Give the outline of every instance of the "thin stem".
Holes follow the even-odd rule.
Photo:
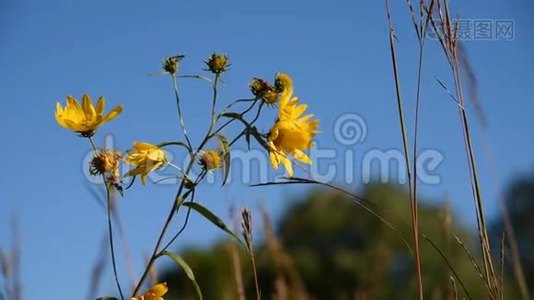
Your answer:
[[[414,245],[418,285],[418,299],[420,300],[424,299],[420,252],[419,249],[419,238],[417,216],[417,204],[412,190],[413,184],[413,179],[411,174],[408,143],[402,101],[400,86],[400,82],[398,72],[394,39],[394,34],[390,11],[389,0],[386,0],[386,10],[389,33],[389,38],[391,55],[393,67],[397,102],[400,125],[403,142],[405,161],[409,187],[409,195],[411,206],[411,211],[412,233]]]
[[[95,156],[98,154],[98,150],[96,145],[92,137],[88,137],[88,138],[90,142]]]
[[[186,217],[182,226],[179,230],[171,239],[162,249],[160,253],[168,249],[172,244],[181,234],[185,229],[188,223],[190,215],[191,209],[191,207],[189,207],[186,213]],[[191,191],[191,201],[189,202],[194,202],[195,196],[195,189],[194,189],[199,182],[204,178],[207,173],[207,171],[203,170],[201,174],[198,176],[193,185],[193,189]],[[184,201],[180,202],[178,207],[180,207],[183,202],[185,202],[185,198]]]
[[[252,102],[258,100],[256,99],[237,99],[225,107],[221,112],[218,117],[219,119],[220,115],[221,115],[225,113],[233,106],[239,103],[244,102]]]
[[[257,120],[259,116],[262,109],[264,103],[262,102],[258,108],[256,115],[252,121],[246,124],[247,127],[240,132],[229,144],[229,146],[231,146],[241,137],[242,137]]]
[[[232,118],[226,122],[222,125],[216,130],[215,130],[211,136],[213,136],[220,132],[221,131],[227,126],[231,124],[237,118]],[[241,113],[239,115],[241,118],[250,111],[254,107],[258,100],[254,99],[256,100],[245,110]],[[217,120],[221,118],[223,115],[223,113],[222,113],[217,116]],[[262,103],[263,105],[263,102]]]
[[[484,213],[484,209],[479,180],[475,161],[467,115],[464,110],[459,109],[461,124],[463,129],[464,139],[469,168],[472,179],[471,181],[478,223],[479,234],[486,278],[489,284],[490,288],[497,288],[498,285],[494,270],[490,252],[489,241],[486,222]],[[457,95],[457,97],[462,105],[464,104],[463,98],[463,94],[460,79],[459,69],[457,63],[452,66]]]
[[[192,149],[192,145],[189,138],[185,124],[181,108],[180,99],[178,90],[178,86],[177,79],[175,75],[172,75],[173,88],[175,96],[177,106],[178,114],[180,125],[181,127],[188,146],[188,149]]]
[[[259,287],[258,279],[256,265],[253,251],[251,250],[250,256],[252,264],[253,270],[254,279],[256,294],[256,298],[257,300],[261,300],[260,288]]]
[[[218,92],[217,90],[217,86],[219,81],[220,75],[216,73],[213,85],[213,94],[211,106],[211,123],[209,132],[210,131],[211,131],[217,120],[216,115],[216,105]]]
[[[186,180],[183,178],[177,192],[172,206],[152,252],[152,254],[142,275],[132,295],[133,297],[138,293],[146,278],[152,266],[158,257],[159,249],[163,241],[163,239],[179,207],[181,201],[185,201],[185,199],[181,199],[183,189],[184,189]],[[190,151],[191,159],[184,173],[187,174],[192,170],[197,155],[203,148],[210,138],[212,130],[215,125],[216,121],[214,112],[217,99],[217,86],[220,75],[216,75],[213,85],[212,110],[212,118],[210,126],[203,140],[194,152]],[[178,104],[179,102],[176,85],[174,85]],[[193,149],[188,139],[189,149]],[[174,78],[173,80],[174,84],[176,81]],[[181,112],[179,112],[180,116]],[[184,131],[185,127],[183,127]]]
[[[124,296],[121,287],[118,275],[116,264],[116,262],[114,246],[113,231],[112,226],[112,216],[111,218],[112,213],[111,192],[111,191],[110,187],[108,183],[106,183],[106,187],[107,209],[107,217],[109,237],[110,248],[112,259],[112,264],[114,276],[115,281],[120,295],[122,300],[124,300]]]
[[[189,207],[187,211],[186,216],[184,223],[180,229],[162,249],[160,252],[167,250],[170,246],[179,236],[185,229],[188,223],[190,215],[191,208]],[[201,174],[197,178],[193,184],[194,187],[204,178],[207,174],[207,171],[203,170]],[[257,113],[255,117],[249,124],[249,126],[253,125],[257,120],[260,114],[260,112],[263,106],[263,102],[259,107]],[[245,133],[246,129],[245,129],[232,140],[228,145],[231,146]],[[194,200],[194,188],[193,188],[192,192],[191,201],[192,203]],[[249,111],[254,105],[253,103],[243,114]],[[182,201],[179,206],[184,202]],[[213,134],[215,134],[219,131],[217,131]]]
[[[111,192],[111,188],[104,174],[102,174],[102,178],[105,184],[106,192],[107,214],[108,232],[110,248],[114,278],[120,295],[122,300],[124,300],[124,297],[118,276],[118,272],[117,271],[115,254],[113,234],[112,219],[112,213]],[[88,137],[89,140],[93,149],[95,155],[97,156],[98,150],[94,141],[92,137]]]

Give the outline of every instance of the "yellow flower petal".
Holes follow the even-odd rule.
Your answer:
[[[168,288],[165,282],[157,284],[147,291],[141,296],[131,298],[131,300],[164,300],[163,296],[168,292]]]
[[[92,100],[89,95],[85,94],[84,93],[82,100],[82,107],[85,117],[89,120],[94,120],[96,116],[96,112],[92,102]]]
[[[118,116],[123,110],[123,106],[121,105],[118,106],[114,108],[104,117],[102,122],[105,123],[109,121],[110,121]]]
[[[296,159],[304,163],[308,164],[312,164],[312,162],[309,156],[308,157],[305,153],[298,149],[296,149],[292,154],[295,158]]]
[[[101,96],[98,101],[96,108],[96,114],[100,116],[104,114],[103,113],[105,108],[105,98],[102,96]]]

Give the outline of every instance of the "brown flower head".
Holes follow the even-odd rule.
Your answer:
[[[221,154],[219,151],[211,150],[207,150],[209,151],[204,151],[200,153],[200,158],[199,163],[202,167],[203,169],[208,170],[212,170],[220,168],[222,164],[222,159]]]
[[[176,55],[166,58],[162,63],[162,68],[168,73],[172,75],[176,73],[178,71],[179,67],[179,63],[184,57],[184,55]]]
[[[104,151],[99,151],[97,155],[92,159],[90,163],[89,170],[90,174],[94,176],[98,175],[102,175],[108,180],[112,183],[116,183],[116,184],[121,182],[119,170],[120,166],[120,161],[122,158],[122,154],[118,151],[102,150]]]
[[[260,78],[253,78],[249,85],[251,91],[256,98],[257,99],[261,99],[267,104],[274,104],[279,101],[279,96],[275,88],[266,81]]]
[[[209,57],[207,61],[205,61],[206,64],[208,68],[206,70],[211,72],[215,74],[220,74],[228,70],[228,69],[230,65],[228,56],[223,54],[218,54],[212,53]]]

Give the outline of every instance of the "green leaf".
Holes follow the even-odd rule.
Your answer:
[[[250,149],[250,137],[252,129],[252,128],[256,128],[254,127],[250,128],[247,128],[245,132],[245,138],[247,145],[249,151]]]
[[[212,223],[218,227],[229,235],[237,241],[238,241],[240,245],[247,249],[246,245],[243,242],[237,235],[228,228],[222,220],[213,213],[210,211],[205,207],[198,203],[194,202],[187,202],[182,205],[190,208],[198,212]]]
[[[223,113],[221,116],[229,118],[238,119],[242,119],[242,118],[241,114],[233,112],[225,112],[227,113]]]
[[[156,145],[156,146],[161,148],[173,145],[185,148],[188,152],[190,152],[192,151],[190,147],[186,144],[182,142],[176,141],[172,141],[168,142],[164,142]]]
[[[216,136],[219,142],[220,147],[222,152],[223,160],[222,167],[223,177],[223,181],[222,185],[224,186],[226,183],[230,170],[231,159],[230,152],[230,148],[228,140],[223,135],[219,134],[216,135]]]
[[[168,251],[165,251],[161,252],[160,256],[164,255],[169,257],[172,259],[183,269],[187,276],[192,282],[199,298],[201,300],[203,299],[201,291],[199,286],[196,280],[193,272],[189,265],[183,260],[183,258],[176,254]]]
[[[261,146],[262,146],[266,149],[269,149],[269,147],[266,141],[264,136],[260,133],[258,131],[256,127],[252,127],[250,131],[250,132]]]
[[[113,183],[113,185],[117,191],[121,196],[122,198],[124,195],[123,189],[121,185],[115,183],[114,185]]]

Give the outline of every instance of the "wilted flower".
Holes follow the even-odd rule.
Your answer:
[[[205,62],[208,68],[207,70],[215,74],[220,74],[228,70],[229,66],[230,66],[228,56],[223,54],[217,54],[213,53]]]
[[[67,96],[66,106],[62,107],[60,103],[56,104],[55,118],[58,123],[65,128],[69,129],[78,133],[84,137],[91,137],[99,126],[117,117],[122,112],[123,107],[119,105],[111,110],[107,115],[103,116],[105,105],[105,97],[100,97],[99,99],[96,108],[95,108],[89,95],[84,94],[82,100],[82,106],[73,96]]]
[[[160,148],[154,145],[148,143],[142,142],[134,142],[134,149],[129,151],[127,157],[125,158],[125,162],[134,166],[135,166],[135,169],[128,171],[124,176],[133,176],[141,174],[141,179],[143,184],[146,184],[146,178],[149,173],[163,166],[167,161],[166,155],[164,151]]]
[[[298,97],[292,97],[293,89],[291,78],[285,74],[279,74],[277,77],[276,85],[280,90],[281,96],[278,119],[270,130],[268,137],[268,141],[270,156],[270,162],[276,170],[281,162],[286,169],[289,176],[294,174],[291,162],[287,155],[290,154],[294,158],[304,163],[311,164],[311,159],[302,151],[309,149],[312,144],[312,139],[317,133],[319,119],[311,120],[312,114],[302,116],[307,107],[306,104],[298,104]]]
[[[168,73],[172,75],[176,73],[178,71],[179,67],[179,63],[184,57],[184,55],[175,55],[177,56],[172,56],[165,59],[162,63],[162,68]]]
[[[267,81],[260,78],[253,78],[249,85],[251,91],[257,99],[262,99],[265,103],[269,104],[273,104],[277,102],[279,98],[279,96],[274,87],[267,82]]]
[[[120,159],[122,158],[122,154],[118,151],[102,150],[104,151],[99,151],[97,155],[92,159],[90,163],[89,170],[90,174],[94,176],[99,175],[104,175],[109,182],[117,184],[121,181],[120,178],[119,167],[120,169]]]
[[[213,150],[210,150],[206,151],[202,151],[200,154],[199,164],[206,170],[212,170],[220,168],[222,164],[222,160],[221,153],[218,151]]]
[[[141,296],[131,298],[131,300],[164,300],[163,296],[167,293],[168,289],[167,284],[165,283],[159,283],[155,285]]]

